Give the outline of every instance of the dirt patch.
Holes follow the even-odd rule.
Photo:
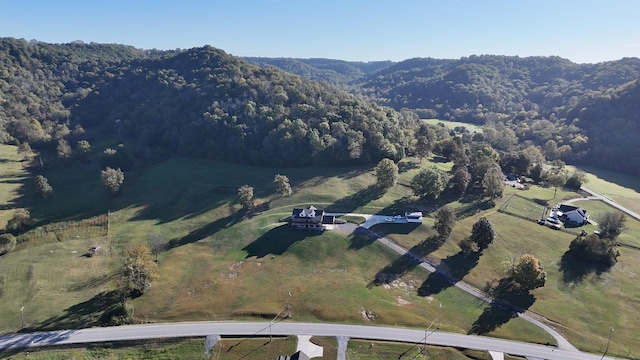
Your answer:
[[[411,302],[406,300],[399,296],[396,297],[396,298],[398,306],[405,306],[410,305],[413,303]]]
[[[363,320],[367,321],[371,321],[375,319],[375,315],[371,311],[364,308],[362,308],[360,312],[361,316],[362,316]]]
[[[397,289],[402,290],[406,293],[408,293],[416,289],[416,287],[413,282],[414,281],[407,281],[395,280],[391,282],[383,285],[383,288],[388,289]]]

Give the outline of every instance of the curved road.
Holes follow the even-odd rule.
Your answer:
[[[583,186],[581,186],[581,190],[582,190],[590,194],[594,199],[598,199],[610,205],[611,206],[616,208],[630,216],[640,221],[640,215],[622,206],[607,198],[603,195],[595,192]],[[582,200],[580,197],[578,200]]]
[[[344,214],[332,213],[331,215],[345,215],[365,217],[366,221],[358,228],[363,228],[370,233],[371,236],[377,237],[377,241],[384,245],[401,256],[407,254],[420,263],[419,266],[430,272],[436,272],[444,277],[457,288],[479,299],[488,303],[493,303],[497,300],[475,287],[463,281],[453,278],[449,273],[423,258],[410,252],[387,238],[382,237],[367,228],[376,224],[385,223],[389,223],[390,216],[373,215],[352,213],[348,214]],[[518,311],[514,309],[510,309],[519,317],[537,326],[554,338],[559,349],[570,351],[578,352],[578,349],[573,346],[563,335],[553,328],[539,320],[550,321],[540,315],[527,311]],[[345,231],[352,232],[356,230],[358,226],[350,223],[339,225],[338,229]],[[512,307],[506,303],[506,306]]]
[[[177,337],[204,337],[210,335],[233,336],[268,336],[270,332],[274,335],[306,335],[332,337],[342,336],[360,339],[393,341],[413,343],[425,343],[425,331],[398,328],[356,325],[280,322],[273,323],[270,330],[270,322],[194,322],[192,323],[181,323],[125,326],[17,334],[0,336],[0,349],[7,349],[70,344]],[[494,351],[532,358],[555,360],[581,360],[600,359],[602,355],[597,355],[545,346],[479,336],[465,335],[433,331],[426,338],[426,343],[434,345],[466,348],[487,351]]]

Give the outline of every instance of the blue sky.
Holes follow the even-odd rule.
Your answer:
[[[398,61],[414,57],[457,58],[477,54],[520,55],[556,55],[581,63],[591,63],[630,57],[640,57],[640,0],[379,0],[126,0],[0,0],[0,36],[39,40],[54,43],[64,43],[75,41],[128,44],[138,48],[183,49],[209,44],[237,56],[292,57],[308,58],[317,57],[359,61],[388,60]]]

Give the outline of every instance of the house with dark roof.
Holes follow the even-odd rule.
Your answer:
[[[570,223],[574,225],[581,226],[586,224],[590,221],[586,210],[580,207],[572,206],[573,205],[560,204],[558,208],[556,213],[558,218],[565,223]]]
[[[311,205],[306,208],[295,208],[292,210],[292,214],[290,218],[290,222],[291,226],[300,229],[307,229],[324,230],[326,225],[335,225],[335,217],[331,215],[325,215],[324,210],[318,209]]]

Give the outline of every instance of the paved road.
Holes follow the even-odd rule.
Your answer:
[[[469,294],[488,303],[494,303],[496,300],[479,289],[450,275],[446,270],[439,268],[434,264],[423,258],[410,252],[387,238],[381,237],[367,228],[379,223],[383,223],[388,216],[360,214],[334,214],[337,216],[344,215],[359,216],[364,217],[367,221],[360,225],[361,230],[363,227],[370,235],[378,238],[377,241],[386,246],[401,256],[407,254],[420,263],[419,266],[431,272],[436,272],[443,276],[456,287]],[[514,311],[518,317],[535,325],[542,329],[555,339],[559,349],[570,351],[578,351],[563,335],[553,328],[540,320],[550,321],[540,315],[527,311]],[[336,229],[352,233],[359,227],[353,224],[348,223],[340,226]]]
[[[602,195],[591,190],[583,186],[580,189],[588,193],[593,197],[602,201],[616,208],[625,213],[631,217],[635,218],[636,220],[640,220],[640,215],[618,204]]]
[[[7,335],[0,336],[0,349],[23,348],[29,347],[131,340],[178,337],[204,337],[208,335],[235,336],[269,336],[269,322],[194,322],[192,323],[181,323],[125,326]],[[475,336],[441,332],[432,332],[426,338],[426,343],[434,345],[502,352],[518,356],[554,360],[591,360],[600,359],[601,355],[592,354],[560,349],[554,347],[524,343],[480,336]],[[271,331],[272,335],[306,335],[334,337],[338,336],[361,339],[393,341],[415,343],[425,343],[425,331],[399,328],[353,325],[281,322],[272,324]]]

